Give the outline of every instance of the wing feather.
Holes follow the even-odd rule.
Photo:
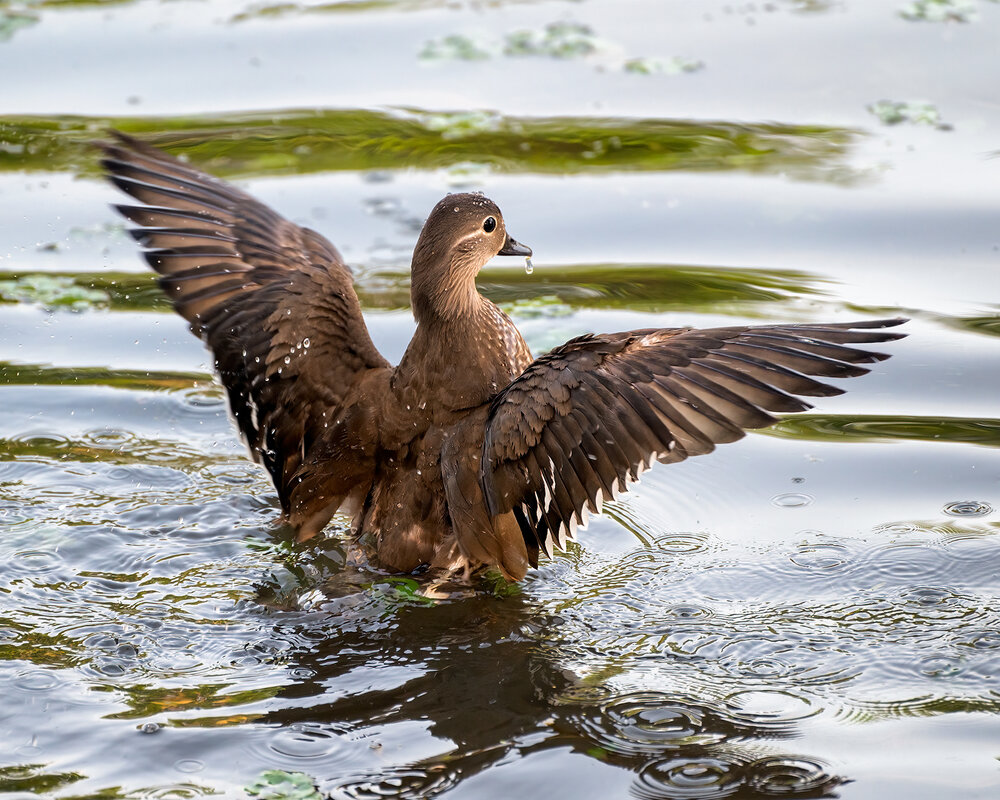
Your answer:
[[[103,144],[103,165],[111,182],[143,205],[116,205],[117,211],[138,227],[131,231],[175,308],[210,347],[232,411],[254,457],[269,469],[286,512],[294,512],[303,520],[319,512],[314,508],[298,508],[294,493],[300,483],[318,497],[321,484],[330,484],[315,468],[320,460],[333,464],[355,483],[364,481],[366,454],[346,421],[332,426],[333,418],[362,374],[389,366],[374,347],[365,326],[350,271],[334,246],[317,233],[289,222],[242,191],[127,135],[115,133],[113,142]],[[331,430],[317,453],[308,452],[323,430]],[[354,427],[375,423],[359,412],[342,418],[359,420]],[[328,506],[345,498],[324,498]]]
[[[547,553],[586,522],[587,511],[595,513],[655,461],[671,462],[712,451],[716,444],[738,440],[747,430],[774,424],[777,412],[800,411],[811,407],[795,395],[826,396],[840,394],[842,390],[812,378],[860,376],[888,355],[851,346],[899,339],[904,335],[886,330],[906,320],[890,319],[841,324],[650,330],[580,337],[537,359],[493,401],[487,418],[480,473],[488,513],[499,516],[513,510],[531,559],[539,549]]]

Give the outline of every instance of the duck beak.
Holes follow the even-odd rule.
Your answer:
[[[521,256],[527,257],[532,255],[532,248],[521,244],[507,234],[503,247],[499,250],[498,255]]]

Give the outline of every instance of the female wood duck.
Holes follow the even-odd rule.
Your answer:
[[[481,566],[497,566],[509,579],[520,580],[542,550],[548,554],[655,462],[678,462],[777,421],[770,412],[800,411],[811,406],[793,395],[826,396],[843,392],[808,376],[843,378],[863,374],[886,355],[850,346],[901,338],[884,330],[906,320],[894,319],[848,323],[653,329],[577,337],[536,360],[508,316],[476,290],[475,275],[493,256],[532,254],[509,235],[498,206],[481,194],[450,194],[435,206],[422,229],[412,257],[411,298],[417,329],[399,365],[393,368],[377,351],[366,328],[350,271],[336,248],[318,233],[289,222],[249,195],[129,136],[116,132],[102,162],[111,181],[142,204],[116,206],[137,227],[132,232],[174,306],[211,350],[233,414],[253,456],[272,476],[286,519],[304,540],[322,530],[336,512],[352,517],[355,533],[374,546],[380,566],[405,573],[425,566],[467,576]]]

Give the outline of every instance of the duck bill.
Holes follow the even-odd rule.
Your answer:
[[[507,234],[503,247],[499,250],[498,255],[519,256],[528,257],[532,255],[532,249],[525,245],[521,244]]]

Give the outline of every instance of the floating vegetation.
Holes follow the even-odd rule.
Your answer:
[[[558,296],[552,295],[545,295],[533,298],[525,298],[501,304],[501,308],[510,316],[519,319],[533,319],[567,317],[572,316],[575,312],[574,306],[562,302]],[[532,274],[526,269],[526,274]]]
[[[704,61],[676,56],[668,59],[652,58],[634,58],[625,61],[622,68],[626,73],[644,75],[660,73],[670,75],[676,75],[698,71],[704,68]]]
[[[309,776],[302,773],[274,769],[262,772],[260,776],[244,788],[247,793],[262,800],[321,800],[321,796]]]
[[[940,113],[936,106],[926,101],[899,101],[881,100],[868,106],[868,110],[877,117],[883,124],[890,125],[905,123],[934,126],[940,130],[951,130],[950,126],[942,122]]]
[[[382,602],[388,611],[403,606],[434,606],[438,601],[432,596],[428,596],[420,582],[411,577],[403,575],[380,576],[377,582],[371,584],[370,589],[373,598]]]
[[[477,111],[441,113],[427,115],[424,119],[428,129],[440,133],[442,139],[448,140],[468,137],[476,134],[497,132],[501,129],[503,121],[501,116],[495,112]]]
[[[559,59],[572,59],[586,57],[606,49],[606,45],[597,37],[589,26],[572,22],[553,22],[538,30],[523,29],[506,34],[500,42],[488,42],[457,34],[426,42],[420,53],[420,58],[427,61],[444,60],[463,60],[468,61],[483,60],[500,55],[512,57],[549,57]]]
[[[6,41],[12,38],[17,31],[34,25],[39,21],[39,17],[35,14],[23,9],[17,9],[5,8],[0,10],[0,42]]]
[[[482,46],[466,36],[460,35],[449,35],[440,40],[431,40],[425,44],[419,55],[420,59],[428,61],[447,60],[462,60],[466,61],[485,60],[491,58],[491,53]]]
[[[454,188],[461,188],[480,187],[485,183],[492,170],[489,164],[478,163],[473,161],[455,163],[446,169],[444,176],[447,185]]]
[[[597,36],[589,26],[580,23],[561,21],[548,24],[542,29],[524,29],[507,33],[500,42],[490,42],[459,34],[455,34],[426,42],[418,56],[424,62],[445,61],[484,61],[496,56],[517,58],[532,57],[546,57],[562,60],[581,59],[613,52],[620,49]],[[648,57],[635,57],[616,62],[616,67],[627,73],[646,75],[658,74],[675,75],[698,71],[704,67],[704,63],[697,59],[675,56],[670,58]]]
[[[7,280],[0,280],[0,299],[10,302],[20,302],[37,304],[49,310],[62,309],[77,311],[95,307],[106,307],[110,301],[108,294],[104,291],[79,285],[72,277],[41,274],[30,274]]]
[[[784,0],[791,5],[794,12],[803,13],[826,12],[842,4],[842,0]]]
[[[963,22],[971,22],[978,18],[979,10],[975,0],[915,0],[914,2],[908,3],[899,9],[899,15],[908,20],[913,21],[946,22],[950,21]]]
[[[504,39],[503,54],[509,56],[545,56],[560,59],[568,59],[589,56],[606,47],[589,26],[572,22],[555,22],[547,25],[543,31],[521,30],[508,34]]]

